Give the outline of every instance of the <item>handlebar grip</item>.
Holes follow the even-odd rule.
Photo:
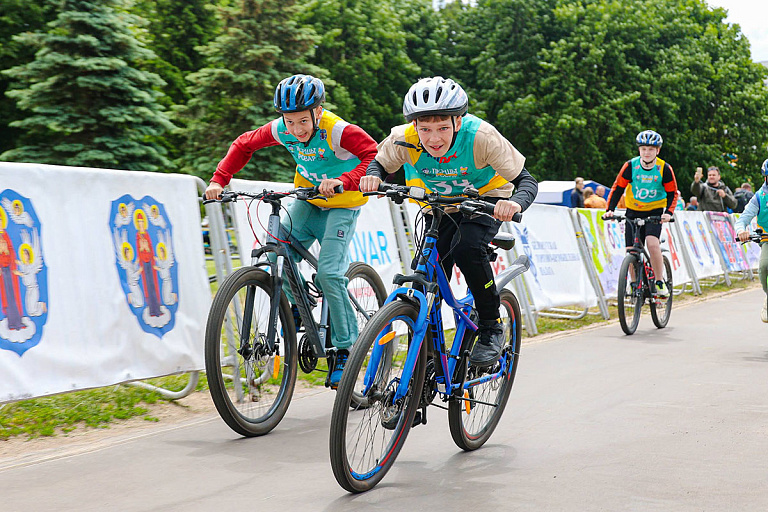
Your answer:
[[[522,213],[518,212],[513,215],[512,221],[515,222],[519,223],[522,222]]]
[[[343,185],[339,185],[335,187],[333,189],[336,194],[340,194],[344,192],[344,190]]]

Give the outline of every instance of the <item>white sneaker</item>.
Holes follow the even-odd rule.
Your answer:
[[[762,322],[767,323],[768,323],[768,303],[764,303],[761,313],[761,318]]]
[[[666,284],[667,283],[662,282],[657,284],[656,285],[656,292],[659,297],[666,298],[669,296],[669,290]]]

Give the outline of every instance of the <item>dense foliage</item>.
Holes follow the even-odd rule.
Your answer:
[[[768,92],[766,67],[752,62],[749,45],[737,26],[725,23],[726,11],[709,8],[704,0],[484,0],[471,5],[456,1],[437,11],[429,0],[47,0],[43,3],[6,0],[0,23],[0,90],[0,143],[1,159],[195,173],[207,180],[237,135],[273,120],[272,93],[280,78],[299,72],[316,74],[327,82],[329,108],[381,140],[401,118],[401,98],[411,83],[421,76],[440,74],[456,78],[469,91],[472,111],[496,125],[528,158],[528,167],[537,178],[570,180],[578,174],[609,184],[623,162],[634,154],[633,135],[647,127],[661,132],[665,139],[662,155],[676,169],[681,190],[686,190],[696,166],[719,165],[732,188],[756,175],[757,167],[768,154]],[[257,152],[240,177],[288,181],[293,171],[290,155],[279,147]],[[173,109],[174,129],[163,109]]]

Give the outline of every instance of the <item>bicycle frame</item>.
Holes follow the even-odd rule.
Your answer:
[[[290,254],[289,247],[303,258],[313,269],[318,270],[318,260],[304,246],[281,226],[279,213],[281,206],[278,200],[264,199],[272,208],[268,222],[268,233],[279,233],[280,241],[270,235],[264,246],[252,250],[252,265],[258,267],[268,267],[272,280],[272,295],[270,299],[270,314],[267,335],[267,342],[270,349],[274,348],[277,330],[278,310],[280,294],[282,293],[283,271],[285,271],[292,294],[303,323],[306,327],[306,333],[316,357],[326,357],[330,333],[329,308],[326,300],[322,301],[319,323],[316,323],[312,312],[312,306],[301,284],[299,267]],[[257,261],[264,255],[272,252],[276,256],[274,261]],[[246,307],[253,307],[251,293],[246,296]],[[242,332],[247,333],[250,326],[244,325]],[[350,293],[350,299],[356,303],[356,299]],[[359,308],[359,303],[355,305]]]
[[[499,371],[493,374],[487,374],[480,378],[466,381],[466,363],[456,375],[456,370],[458,363],[467,360],[461,352],[464,338],[468,328],[474,333],[478,327],[468,316],[473,303],[473,297],[469,289],[466,297],[459,299],[454,297],[447,278],[439,262],[439,256],[435,247],[438,235],[437,229],[444,212],[435,208],[433,212],[434,217],[430,228],[425,236],[425,242],[415,273],[408,276],[395,275],[394,284],[414,283],[422,286],[427,293],[412,287],[399,287],[389,294],[385,304],[400,299],[416,304],[419,310],[418,319],[410,326],[415,330],[406,358],[401,380],[398,384],[393,400],[400,399],[406,395],[415,366],[427,329],[431,327],[435,355],[439,355],[440,371],[436,372],[437,391],[445,397],[450,396],[472,401],[468,398],[463,398],[465,389],[500,377],[505,372],[508,362],[504,357]],[[377,368],[386,345],[394,338],[394,333],[381,332],[374,343],[371,356],[364,379],[363,395],[369,391],[374,382]],[[450,351],[446,352],[441,309],[442,300],[452,308],[456,322],[456,331]],[[500,277],[499,281],[505,283],[529,268],[529,260],[523,254]]]

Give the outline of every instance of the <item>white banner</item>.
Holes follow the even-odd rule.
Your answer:
[[[615,298],[618,290],[618,280],[620,268],[625,255],[624,222],[605,221],[601,218],[605,211],[601,209],[577,209],[584,234],[591,253],[592,263],[595,268],[604,293],[606,297]]]
[[[370,199],[366,205],[362,206],[354,235],[349,247],[350,262],[359,261],[369,264],[376,270],[387,288],[391,284],[393,276],[401,271],[397,244],[390,212],[385,200]],[[255,201],[250,206],[251,221],[248,220],[248,208],[241,204],[234,205],[237,227],[238,242],[244,256],[243,264],[250,263],[250,251],[265,241],[268,218],[271,212],[271,207]],[[259,192],[266,190],[289,190],[295,187],[290,183],[263,182],[234,179],[230,183],[230,189],[236,191]],[[317,256],[320,247],[315,243],[310,250]],[[282,202],[285,207],[295,199],[289,198]],[[254,231],[259,240],[254,237]],[[305,270],[309,267],[301,266]]]
[[[759,268],[759,261],[761,249],[759,244],[748,242],[742,245],[742,251],[744,254],[751,269],[755,270]],[[754,217],[750,223],[749,231],[754,231],[757,227],[757,221]],[[732,214],[734,219],[738,219],[741,214],[737,213]]]
[[[723,274],[723,269],[714,248],[715,246],[707,227],[707,222],[703,212],[691,211],[676,211],[675,215],[682,235],[692,263],[694,272],[699,279]]]
[[[691,278],[686,267],[684,258],[681,252],[683,241],[677,239],[676,232],[669,223],[663,223],[660,241],[662,251],[666,251],[668,257],[672,268],[673,286],[681,285],[690,282]],[[676,218],[675,222],[679,222]]]
[[[196,178],[189,176],[30,164],[0,163],[0,315],[0,402],[94,387],[204,368],[203,337],[210,300],[210,291],[204,259]]]
[[[522,249],[531,260],[531,269],[523,275],[532,296],[536,310],[541,311],[557,307],[571,306],[592,307],[597,304],[597,299],[580,254],[569,209],[564,207],[533,204],[524,214],[522,223],[509,223],[516,235],[518,252]]]

